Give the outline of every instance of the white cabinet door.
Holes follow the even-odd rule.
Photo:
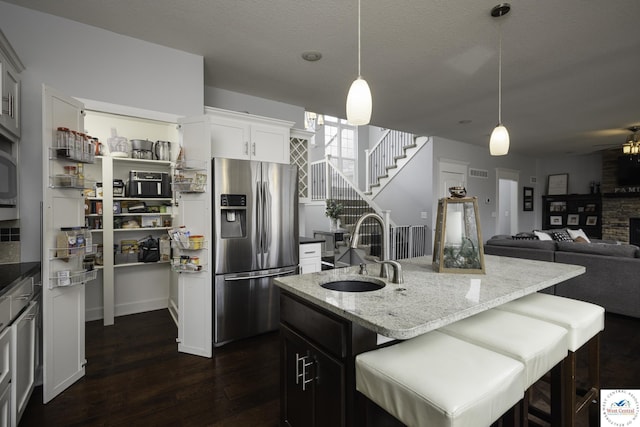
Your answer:
[[[56,172],[51,171],[52,163],[49,159],[49,152],[57,127],[61,126],[73,129],[84,129],[83,104],[48,87],[43,88],[43,179],[45,183],[43,194],[43,265],[42,270],[43,292],[42,300],[43,326],[43,399],[45,404],[85,375],[85,284],[62,287],[51,287],[51,279],[55,274],[52,270],[49,247],[54,247],[56,236],[61,227],[84,225],[84,198],[80,190],[51,188],[47,184],[49,175]]]
[[[216,118],[211,120],[211,151],[212,157],[239,159],[250,160],[250,147],[251,131],[249,125],[240,121],[223,119],[224,118]]]
[[[5,386],[9,385],[11,378],[12,365],[11,346],[11,328],[7,327],[0,335],[0,390],[4,390]]]
[[[210,123],[211,155],[215,157],[273,162],[290,164],[290,130],[294,123],[286,121],[208,107],[205,107],[206,116]]]
[[[289,129],[287,128],[258,124],[251,126],[251,140],[250,149],[252,159],[262,161],[281,163],[287,164],[290,162],[289,155]]]
[[[9,384],[3,388],[0,388],[0,427],[7,427],[11,426],[11,389]]]
[[[36,338],[36,321],[39,308],[39,303],[35,301],[30,303],[26,311],[16,319],[11,327],[12,333],[12,356],[13,364],[11,388],[12,416],[12,424],[17,426],[29,400],[34,387],[36,362],[35,354]]]
[[[6,64],[3,64],[2,71],[2,114],[3,124],[6,129],[14,135],[20,137],[20,79],[17,72]]]
[[[0,123],[1,131],[12,138],[20,136],[20,79],[19,74],[24,70],[24,66],[1,30],[0,31],[0,89],[1,93],[0,112]]]
[[[300,273],[303,274],[321,271],[321,243],[307,243],[299,245],[299,257]]]

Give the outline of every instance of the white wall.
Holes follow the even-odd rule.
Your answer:
[[[20,177],[21,183],[20,216],[22,261],[40,261],[40,205],[42,198],[42,118],[42,85],[46,84],[71,96],[186,116],[202,114],[204,104],[203,57],[149,43],[51,15],[0,2],[0,26],[26,67],[22,77],[22,138],[20,144]]]
[[[516,154],[512,152],[505,156],[494,157],[489,154],[488,147],[482,147],[438,137],[434,137],[434,163],[444,159],[451,159],[468,163],[469,167],[488,171],[488,179],[467,176],[467,195],[472,196],[477,196],[483,239],[486,240],[496,234],[496,217],[498,209],[496,204],[498,188],[496,174],[496,169],[501,168],[519,171],[518,198],[519,196],[518,208],[519,230],[525,231],[540,227],[541,219],[541,195],[545,188],[540,186],[541,179],[538,170],[538,161],[529,157]],[[534,212],[523,212],[521,199],[524,186],[534,187]],[[437,168],[434,166],[434,183],[437,183]],[[537,177],[537,185],[530,182],[530,177]],[[435,225],[435,219],[432,214],[431,219]]]
[[[562,174],[566,173],[569,175],[568,184],[568,194],[588,194],[590,191],[589,184],[591,181],[598,182],[602,182],[602,157],[601,153],[592,153],[594,154],[557,157],[547,157],[540,159],[539,163],[540,181],[539,183],[544,195],[546,192],[548,175],[553,174]]]
[[[432,171],[433,167],[433,144],[430,140],[422,148],[400,172],[394,176],[388,185],[380,191],[374,200],[382,209],[391,211],[391,219],[398,225],[426,225],[431,229],[431,214],[433,207],[434,184]],[[427,219],[421,218],[421,212],[427,212]]]

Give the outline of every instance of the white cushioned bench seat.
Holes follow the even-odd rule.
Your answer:
[[[464,340],[497,352],[520,361],[525,367],[525,389],[527,389],[566,357],[568,353],[567,338],[567,330],[554,324],[529,317],[505,311],[491,309],[440,328],[440,331]]]
[[[604,329],[604,308],[597,305],[568,298],[541,293],[534,293],[496,307],[497,309],[516,313],[556,324],[568,330],[568,350],[575,352],[593,337]]]
[[[573,426],[578,413],[589,410],[589,426],[598,426],[599,417],[600,371],[599,363],[600,341],[600,332],[604,330],[605,312],[604,308],[594,304],[563,297],[540,293],[534,293],[499,306],[497,309],[528,316],[558,325],[567,329],[569,354],[562,365],[560,372],[552,371],[552,381],[561,382],[563,391],[561,399],[552,392],[551,401],[551,413],[549,414],[536,408],[532,408],[538,417],[544,418],[548,416],[551,422],[559,423],[561,418],[564,425]],[[583,347],[588,350],[588,366],[586,384],[582,384],[579,394],[577,387],[577,357],[576,352]]]
[[[524,397],[524,365],[513,359],[438,331],[433,331],[392,346],[360,354],[356,358],[356,386],[357,390],[408,426],[459,427],[470,427],[487,426],[499,419],[502,415]]]

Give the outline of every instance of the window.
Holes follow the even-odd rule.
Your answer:
[[[356,181],[356,162],[357,158],[356,141],[356,127],[348,124],[346,120],[325,115],[324,120],[325,154],[331,156],[331,162],[350,180],[355,183]]]

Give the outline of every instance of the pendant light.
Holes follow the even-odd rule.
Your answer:
[[[361,11],[360,0],[358,0],[358,77],[352,84],[348,93],[346,104],[346,108],[347,122],[352,125],[367,125],[370,121],[372,109],[372,99],[370,89],[368,83],[362,78],[361,73]]]
[[[490,154],[493,156],[499,156],[508,154],[509,148],[509,134],[501,119],[502,85],[502,32],[500,27],[499,34],[499,62],[498,85],[498,95],[499,99],[498,108],[498,124],[493,131],[490,138]],[[511,7],[509,3],[503,3],[494,7],[491,11],[491,16],[496,17],[500,17],[508,13]]]

